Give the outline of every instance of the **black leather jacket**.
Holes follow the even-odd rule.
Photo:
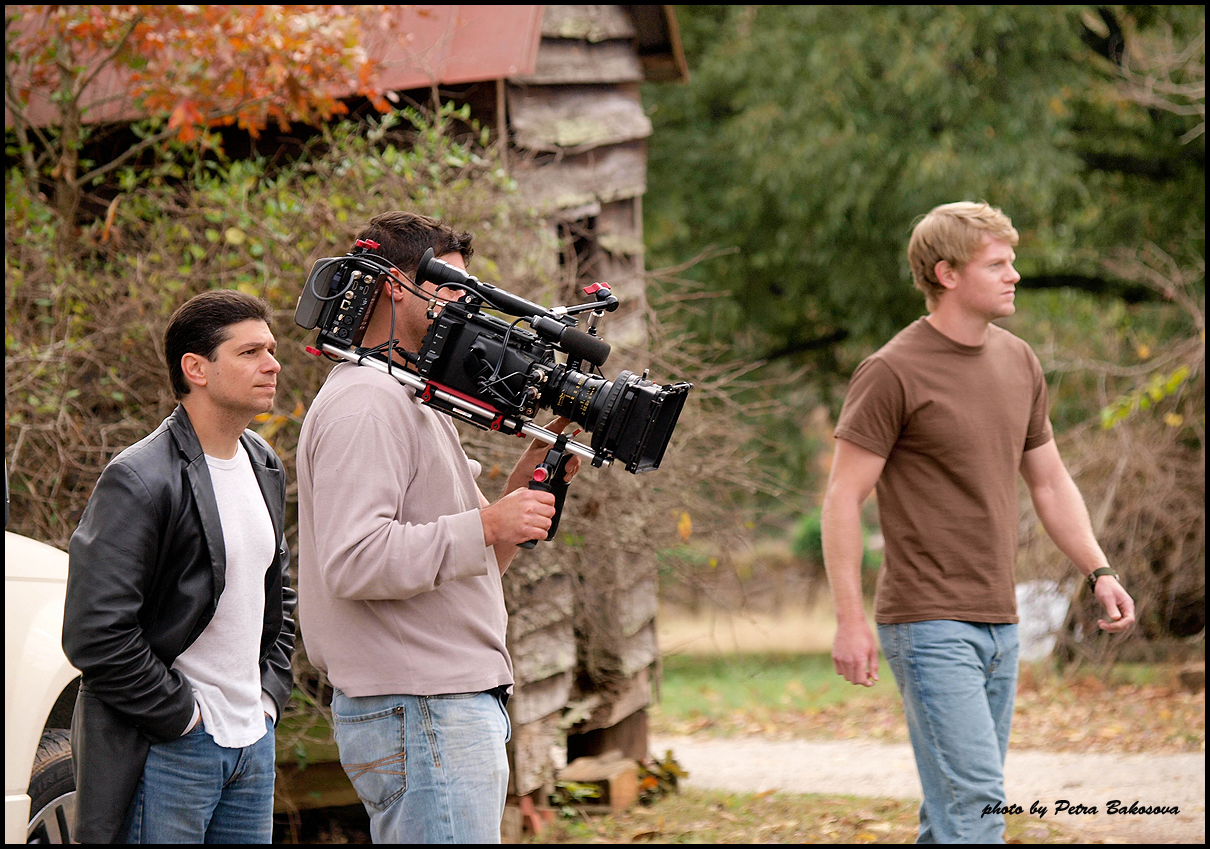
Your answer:
[[[225,581],[225,551],[217,504],[204,454],[185,409],[180,405],[154,432],[119,454],[103,471],[71,541],[63,634],[63,651],[83,676],[72,724],[73,763],[77,782],[75,840],[86,843],[121,841],[125,815],[140,778],[150,744],[177,739],[192,719],[194,700],[189,682],[170,666],[198,637],[214,615]],[[279,547],[267,575],[264,620],[260,650],[261,687],[273,697],[280,715],[291,695],[295,595],[288,576],[289,554],[284,537],[286,480],[281,462],[261,436],[246,430],[241,439],[266,501]]]

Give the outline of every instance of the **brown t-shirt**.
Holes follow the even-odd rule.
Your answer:
[[[858,367],[851,381],[834,435],[887,458],[876,489],[885,549],[876,591],[875,618],[880,625],[939,619],[994,623],[1017,623],[1013,574],[1018,542],[1017,476],[1024,452],[1044,444],[1054,436],[1047,413],[1047,391],[1041,365],[1025,341],[992,324],[985,344],[967,347],[945,336],[922,318],[907,327]]]

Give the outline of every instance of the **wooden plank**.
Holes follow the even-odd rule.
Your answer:
[[[569,763],[578,758],[602,754],[611,751],[619,751],[627,757],[641,761],[646,759],[649,753],[649,725],[645,705],[625,716],[626,706],[619,702],[616,710],[605,717],[600,728],[577,727],[569,729],[567,739],[567,758]],[[648,692],[648,704],[651,699]]]
[[[657,569],[654,557],[649,551],[617,551],[613,552],[595,551],[585,552],[586,567],[583,579],[591,588],[601,587],[611,591],[623,587],[628,587],[647,577],[656,575]],[[638,482],[638,486],[647,485]]]
[[[510,643],[509,650],[513,659],[515,680],[525,682],[539,681],[575,668],[576,658],[576,645],[572,620],[566,620],[527,634]]]
[[[644,252],[642,223],[639,199],[629,198],[602,205],[596,217],[595,231],[602,248],[615,255],[642,256]],[[641,272],[641,264],[637,270]]]
[[[646,190],[646,142],[636,141],[594,149],[574,156],[554,157],[548,154],[517,158],[512,174],[528,200],[543,211],[571,208],[594,202],[606,203],[642,195]]]
[[[565,565],[558,558],[542,556],[545,552],[540,550],[525,558],[517,558],[505,574],[504,581],[506,588],[506,594],[524,585],[535,583],[550,575],[565,572]],[[482,430],[468,430],[472,440],[476,435],[485,434]],[[488,445],[495,446],[499,438],[493,435]],[[558,255],[549,270],[553,272]],[[503,470],[499,482],[503,483]],[[464,444],[469,440],[464,440]]]
[[[572,578],[564,572],[545,576],[534,582],[513,587],[508,595],[508,639],[511,644],[528,633],[571,618],[574,611],[574,592]]]
[[[623,674],[629,677],[651,665],[658,656],[658,643],[654,620],[649,622],[635,634],[624,639],[619,653]]]
[[[523,725],[514,725],[511,738],[507,746],[510,764],[509,794],[515,796],[525,796],[541,788],[548,787],[553,791],[555,766],[552,759],[552,748],[562,747],[563,733],[559,726],[559,715],[555,714]]]
[[[629,587],[618,591],[612,602],[618,633],[624,637],[631,637],[637,634],[655,618],[658,610],[658,588],[655,576],[649,576]]]
[[[546,5],[544,9],[541,33],[543,37],[569,39],[579,39],[594,42],[616,39],[633,39],[637,34],[631,19],[622,6],[612,5]]]
[[[569,670],[536,682],[527,682],[518,680],[508,704],[508,713],[514,725],[524,725],[548,715],[562,711],[569,699],[574,681],[573,670]]]
[[[631,42],[622,39],[595,43],[573,40],[543,38],[539,46],[533,73],[512,75],[508,78],[512,84],[527,85],[551,85],[556,84],[641,82],[644,78],[642,65]]]
[[[651,121],[644,112],[636,85],[622,87],[578,86],[541,86],[509,87],[509,110],[513,144],[519,149],[535,151],[579,153],[601,146],[647,138],[652,132]]]
[[[599,785],[600,793],[597,803],[617,815],[637,804],[639,793],[637,762],[615,751],[598,756],[579,758],[557,773],[560,780]]]
[[[599,702],[584,719],[569,728],[568,758],[583,754],[597,754],[612,746],[601,742],[605,738],[600,735],[590,735],[589,733],[613,727],[652,704],[652,667],[646,667],[624,682],[619,691],[606,698],[602,697]],[[643,732],[645,737],[646,727],[644,719]],[[573,739],[577,745],[572,746]]]

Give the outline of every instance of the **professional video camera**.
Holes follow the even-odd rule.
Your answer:
[[[593,299],[579,305],[545,308],[478,279],[426,252],[418,267],[413,292],[429,300],[431,325],[418,353],[404,352],[392,343],[372,350],[360,346],[386,276],[409,283],[405,273],[374,252],[378,244],[360,239],[349,255],[319,259],[312,268],[296,308],[295,322],[306,329],[319,328],[316,344],[307,350],[379,369],[414,390],[425,404],[483,429],[533,437],[553,445],[529,486],[556,494],[556,515],[547,539],[554,537],[566,490],[562,471],[573,453],[599,466],[617,461],[633,474],[658,469],[691,386],[688,382],[660,386],[625,370],[612,381],[599,374],[611,347],[597,335],[597,321],[620,304],[606,283],[595,283],[584,291]],[[539,408],[566,417],[592,435],[590,447],[532,423]],[[463,291],[461,298],[443,303],[418,287],[430,281],[438,286]],[[588,331],[578,330],[576,315],[591,312]],[[487,308],[516,317],[511,323],[483,312]],[[534,332],[518,327],[523,320]]]

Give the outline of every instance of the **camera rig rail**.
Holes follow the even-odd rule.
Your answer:
[[[368,356],[362,351],[339,347],[330,343],[321,343],[321,348],[308,348],[312,353],[323,354],[377,370],[390,376],[401,384],[414,390],[424,403],[451,416],[485,430],[498,431],[505,434],[531,437],[553,445],[561,435],[531,422],[505,416],[497,411],[461,394],[424,379],[412,372],[398,367],[392,369],[382,356]],[[569,440],[563,450],[599,465],[607,465],[609,461],[600,462],[592,448]]]
[[[404,273],[375,252],[379,245],[362,239],[347,256],[319,259],[313,266],[297,304],[295,322],[304,328],[320,330],[311,353],[375,368],[413,390],[424,404],[480,428],[534,438],[553,445],[529,486],[554,492],[559,513],[566,489],[561,473],[570,453],[599,466],[618,462],[633,474],[658,469],[692,384],[658,385],[626,370],[610,381],[599,372],[611,349],[596,333],[599,319],[620,304],[606,283],[596,283],[584,290],[592,299],[580,304],[545,308],[467,274],[425,251],[416,274],[412,292],[429,300],[430,326],[418,352],[406,352],[391,343],[374,349],[361,346],[370,320],[387,276],[412,284]],[[589,446],[532,423],[539,408],[570,419],[593,437]],[[462,293],[456,300],[442,300],[419,288],[425,283]],[[590,313],[588,331],[578,329],[576,315]],[[488,313],[488,309],[515,317],[511,323]],[[559,514],[547,538],[553,538]]]

